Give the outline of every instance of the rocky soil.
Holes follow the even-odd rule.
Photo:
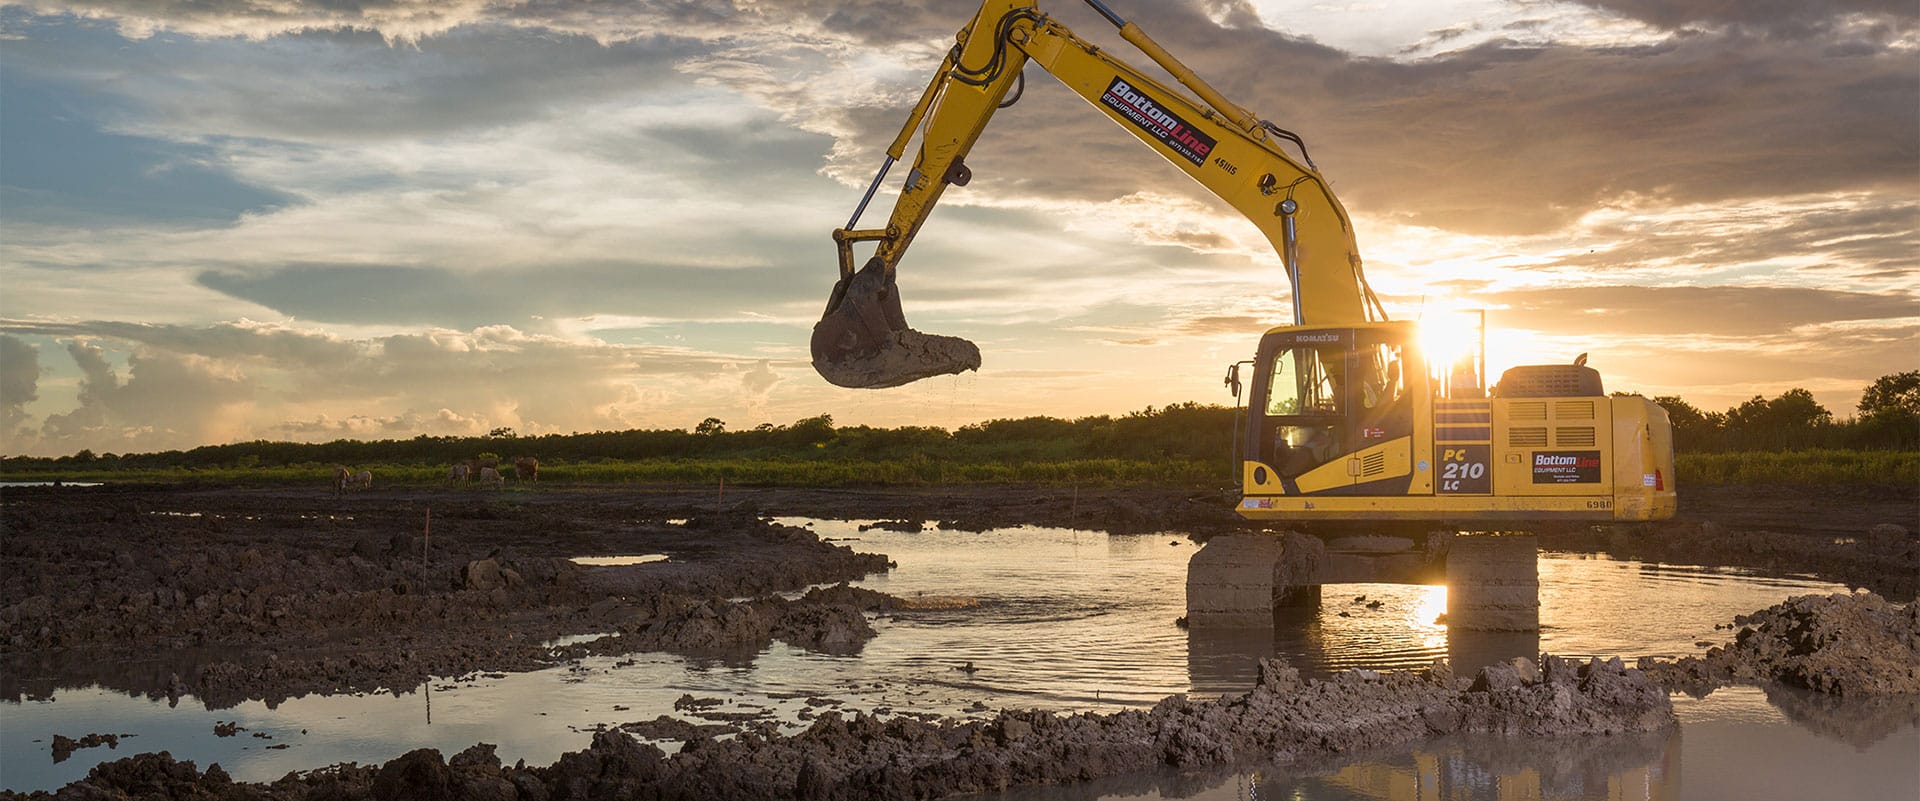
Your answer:
[[[991,720],[925,722],[826,712],[803,732],[785,736],[770,728],[718,741],[694,734],[681,751],[671,756],[616,729],[599,733],[587,749],[567,754],[548,767],[503,766],[485,743],[446,759],[432,749],[417,750],[380,766],[341,765],[264,784],[237,784],[215,766],[203,772],[166,754],[148,754],[99,765],[85,778],[53,794],[35,793],[25,798],[90,799],[140,793],[173,798],[260,799],[466,798],[477,799],[919,799],[1027,785],[1075,782],[1165,765],[1188,769],[1263,762],[1287,762],[1457,732],[1480,732],[1535,736],[1602,736],[1659,730],[1674,723],[1668,696],[1638,671],[1596,660],[1580,666],[1551,657],[1499,665],[1472,679],[1456,677],[1442,663],[1425,672],[1352,672],[1327,680],[1306,680],[1276,659],[1261,663],[1259,685],[1249,693],[1202,701],[1175,695],[1148,709],[1066,715],[1035,711],[1003,711]]]

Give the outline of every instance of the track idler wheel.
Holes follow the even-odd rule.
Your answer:
[[[903,385],[920,379],[978,369],[982,361],[977,345],[965,339],[921,333],[907,326],[892,272],[880,258],[875,257],[859,270],[837,281],[823,317],[814,327],[811,343],[813,366],[822,377],[838,386],[852,388],[883,388]]]

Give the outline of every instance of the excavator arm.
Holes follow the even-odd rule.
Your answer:
[[[1098,0],[1086,0],[1133,44],[1198,97],[1190,96],[1166,85],[1082,38],[1035,8],[1032,0],[986,0],[943,62],[886,154],[887,158],[847,226],[834,232],[841,276],[812,338],[813,363],[820,374],[836,385],[860,388],[896,386],[923,378],[975,369],[981,364],[977,347],[963,339],[922,334],[906,325],[895,280],[896,267],[948,185],[966,186],[972,175],[964,160],[995,111],[1018,99],[1025,65],[1032,61],[1254,223],[1278,252],[1290,278],[1295,325],[1335,325],[1385,319],[1383,310],[1366,283],[1348,215],[1308,158],[1301,139],[1227,100],[1133,24],[1122,20]],[[885,229],[857,229],[861,214],[915,133],[922,133],[920,146]],[[875,241],[874,254],[856,271],[853,244]],[[1284,140],[1299,147],[1298,162],[1281,147]]]

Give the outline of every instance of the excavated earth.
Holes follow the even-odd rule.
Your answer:
[[[978,530],[1028,524],[1130,533],[1176,531],[1199,538],[1244,527],[1221,497],[1164,490],[1006,487],[870,490],[567,487],[493,493],[448,487],[384,488],[337,496],[323,488],[110,487],[6,488],[0,500],[0,697],[47,698],[59,687],[91,684],[157,698],[191,694],[212,708],[307,694],[412,688],[429,677],[546,668],[587,654],[756,652],[772,639],[826,653],[852,653],[874,634],[862,612],[909,605],[876,592],[829,585],[887,569],[887,558],[824,542],[809,530],[769,522],[768,515],[880,520],[889,528]],[[420,750],[382,766],[338,766],[263,785],[233,784],[221,773],[151,753],[103,764],[60,798],[141,796],[232,798],[929,797],[1016,784],[1080,780],[1164,764],[1201,766],[1339,752],[1455,730],[1582,734],[1664,727],[1672,717],[1660,685],[1698,690],[1732,681],[1777,681],[1848,696],[1915,692],[1920,682],[1920,614],[1910,602],[1920,578],[1920,487],[1694,489],[1674,522],[1541,532],[1542,548],[1817,576],[1878,592],[1798,599],[1742,618],[1737,641],[1676,663],[1493,666],[1466,690],[1443,670],[1302,682],[1278,665],[1251,695],[1217,702],[1170,699],[1151,711],[1069,716],[1009,711],[988,722],[886,720],[824,712],[809,730],[787,736],[759,725],[681,731],[689,746],[671,757],[614,729],[548,768],[501,767],[484,744],[451,758]],[[653,564],[586,567],[572,557],[665,555]],[[561,637],[611,634],[588,642],[556,646]]]
[[[237,784],[215,765],[204,772],[163,752],[98,765],[87,777],[52,794],[35,792],[25,798],[110,799],[124,793],[167,798],[254,799],[833,799],[891,801],[1094,779],[1166,764],[1186,770],[1260,761],[1282,763],[1463,731],[1535,736],[1598,736],[1660,730],[1675,722],[1667,694],[1638,671],[1598,660],[1579,666],[1549,656],[1538,663],[1523,659],[1488,669],[1472,680],[1457,678],[1441,663],[1425,672],[1351,673],[1328,680],[1305,680],[1279,660],[1263,661],[1258,685],[1249,693],[1206,701],[1173,696],[1146,710],[1066,715],[1037,711],[1003,711],[993,720],[927,722],[825,713],[803,732],[784,736],[771,727],[722,740],[697,737],[671,756],[616,729],[597,734],[589,748],[564,755],[550,767],[502,766],[491,745],[479,744],[447,760],[434,749],[419,749],[380,766],[340,765],[263,784]]]
[[[1865,591],[1848,594],[1798,596],[1758,612],[1734,618],[1737,633],[1734,642],[1708,649],[1702,657],[1685,657],[1676,661],[1642,659],[1639,666],[1664,685],[1699,692],[1735,682],[1778,682],[1838,696],[1920,695],[1920,603],[1895,604]]]

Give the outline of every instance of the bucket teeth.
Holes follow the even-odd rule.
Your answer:
[[[977,345],[965,339],[920,333],[907,325],[892,274],[878,256],[851,275],[841,278],[834,288],[825,315],[814,327],[811,343],[812,361],[817,372],[832,384],[850,388],[883,388],[903,385],[920,379],[978,369],[981,359]]]

